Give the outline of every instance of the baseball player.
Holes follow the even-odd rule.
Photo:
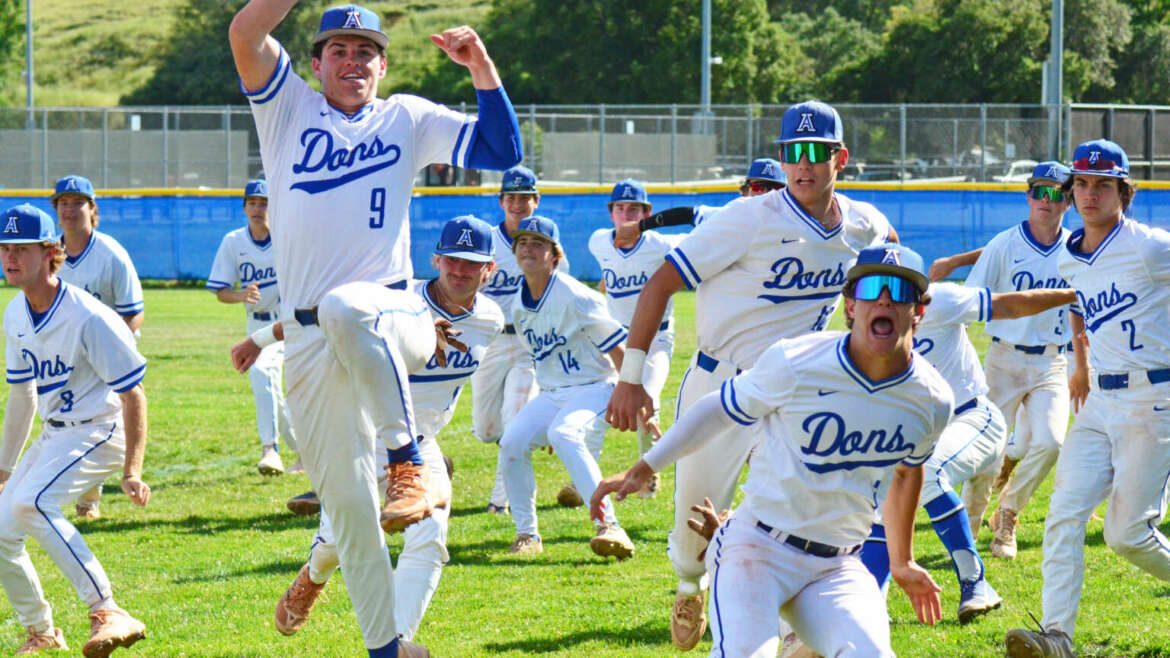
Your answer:
[[[452,323],[467,351],[448,351],[444,365],[433,357],[423,370],[409,377],[421,454],[438,488],[449,491],[451,486],[443,455],[437,443],[437,434],[451,421],[461,390],[480,362],[491,341],[503,330],[504,318],[497,304],[476,291],[491,274],[493,257],[492,226],[473,216],[460,216],[446,223],[436,246],[433,262],[440,275],[431,281],[413,281],[410,289],[425,300],[432,312]],[[446,548],[449,506],[444,506],[422,521],[405,529],[405,543],[395,571],[395,616],[400,635],[412,640],[439,581],[442,566],[449,558]],[[276,628],[285,635],[295,634],[305,623],[321,591],[338,565],[337,551],[327,513],[322,515],[320,527],[310,550],[310,558],[276,607]],[[239,367],[247,368],[260,352],[245,343],[233,356]],[[389,456],[380,451],[378,463],[385,464]]]
[[[608,429],[603,416],[622,357],[626,329],[608,314],[602,295],[556,269],[561,253],[558,228],[552,220],[537,215],[522,221],[515,231],[511,231],[513,252],[524,275],[513,307],[512,322],[529,347],[541,393],[527,404],[506,428],[500,442],[500,459],[503,463],[506,488],[517,535],[508,552],[521,555],[541,553],[544,547],[538,532],[535,500],[536,488],[531,458],[532,451],[550,446],[564,464],[581,496],[590,496],[601,477],[598,465],[587,447]],[[600,556],[630,557],[635,549],[607,501],[603,516],[599,518],[589,547]]]
[[[696,227],[667,257],[639,294],[621,375],[608,409],[608,421],[619,430],[635,430],[638,417],[647,418],[654,404],[641,385],[645,358],[670,296],[684,287],[698,288],[696,300],[697,350],[679,388],[677,413],[682,413],[705,394],[718,388],[721,382],[754,365],[761,352],[778,339],[824,329],[837,306],[847,273],[861,248],[898,239],[886,218],[874,207],[834,193],[835,179],[848,162],[840,116],[830,105],[811,101],[791,106],[783,116],[779,141],[787,187],[758,196],[736,199]],[[690,509],[709,497],[718,509],[727,508],[754,440],[751,433],[735,433],[681,459],[676,467],[675,524],[668,541],[668,554],[679,580],[671,616],[671,633],[676,648],[692,649],[705,631],[706,565],[696,557],[703,547],[701,539],[686,527]]]
[[[243,303],[246,313],[248,335],[260,331],[278,319],[277,310],[279,301],[267,209],[267,182],[261,179],[246,182],[243,205],[248,221],[248,226],[228,232],[222,240],[208,277],[207,288],[215,293],[218,300],[224,303]],[[284,347],[282,342],[276,342],[264,348],[248,372],[254,396],[262,454],[257,467],[262,475],[278,475],[284,471],[277,444],[278,433],[290,449],[297,450],[282,387]]]
[[[635,225],[650,216],[652,206],[648,199],[644,185],[640,181],[628,179],[618,182],[613,188],[607,206],[613,228],[597,229],[590,238],[587,246],[602,270],[602,289],[610,315],[627,327],[633,318],[637,297],[648,280],[658,268],[666,254],[679,244],[683,236],[647,232],[633,239],[617,238],[617,230],[626,225]],[[647,354],[642,383],[654,402],[654,408],[659,409],[661,392],[669,373],[670,361],[674,345],[673,300],[669,300],[664,316]],[[637,433],[639,454],[644,454],[660,433],[656,418],[647,423],[639,422]],[[658,491],[660,480],[656,473],[647,483],[647,489],[638,493],[641,498],[652,498]],[[595,459],[600,462],[601,443],[589,447]]]
[[[309,477],[330,517],[355,614],[371,656],[426,655],[426,649],[398,639],[392,600],[393,573],[383,534],[371,519],[379,515],[384,529],[398,530],[429,515],[436,501],[416,439],[407,375],[423,368],[438,343],[426,302],[405,290],[411,271],[407,221],[414,174],[434,161],[482,169],[506,169],[522,159],[518,122],[485,46],[471,27],[453,28],[430,38],[456,63],[466,67],[477,90],[478,117],[467,116],[411,95],[377,98],[377,83],[385,76],[388,39],[375,12],[352,4],[325,10],[313,41],[312,66],[323,92],[316,92],[292,70],[289,55],[271,35],[296,0],[251,0],[235,17],[228,32],[234,59],[257,125],[262,163],[268,177],[275,258],[284,327],[288,399],[300,453]],[[377,514],[375,443],[391,450],[388,504]]]
[[[1111,500],[1104,517],[1104,540],[1115,552],[1162,581],[1170,581],[1170,542],[1159,530],[1167,505],[1166,480],[1170,465],[1170,233],[1124,217],[1135,193],[1126,152],[1116,143],[1101,138],[1080,144],[1074,151],[1070,177],[1061,188],[1071,197],[1085,224],[1072,233],[1058,254],[1058,272],[1078,296],[1072,313],[1080,316],[1090,336],[1089,361],[1094,371],[1094,384],[1068,433],[1056,462],[1055,485],[1045,523],[1042,570],[1043,616],[1039,633],[1017,628],[1006,635],[1009,656],[1072,656],[1072,640],[1083,581],[1085,526],[1095,507],[1108,496]]]
[[[536,384],[534,366],[526,344],[517,334],[510,320],[514,301],[522,274],[513,253],[511,232],[516,230],[521,220],[531,216],[539,206],[540,198],[535,174],[528,167],[516,166],[504,172],[497,201],[504,212],[504,221],[493,228],[493,243],[497,245],[494,269],[482,291],[501,306],[507,323],[502,334],[492,342],[471,379],[473,434],[485,443],[498,444],[505,428],[524,405],[540,391]],[[506,514],[508,510],[507,496],[503,480],[503,464],[497,460],[497,469],[487,508],[488,513]],[[565,256],[557,267],[559,271],[568,274],[568,260]]]
[[[938,586],[911,558],[913,519],[923,477],[923,469],[951,415],[953,400],[950,388],[934,367],[913,351],[913,335],[929,300],[922,258],[901,245],[888,244],[862,250],[844,282],[849,332],[820,332],[777,341],[763,352],[753,367],[728,379],[689,407],[648,453],[626,472],[603,480],[593,495],[594,513],[603,496],[614,491],[618,499],[640,489],[651,474],[706,444],[744,433],[760,436],[744,488],[745,500],[715,535],[705,556],[712,569],[713,656],[775,656],[780,644],[777,610],[812,650],[827,656],[893,656],[882,594],[857,555],[881,504],[887,524],[893,577],[909,595],[920,621],[932,624],[940,617]]]
[[[68,649],[62,631],[53,624],[52,611],[25,546],[28,536],[35,538],[90,609],[91,634],[82,651],[87,658],[106,657],[117,647],[127,647],[145,637],[145,626],[115,603],[108,576],[79,533],[61,512],[60,506],[121,469],[123,490],[137,506],[147,505],[151,490],[141,478],[146,442],[146,400],[141,383],[147,366],[127,325],[118,315],[83,289],[61,281],[55,274],[65,260],[51,216],[32,206],[22,205],[9,209],[0,220],[0,258],[7,281],[20,289],[4,311],[8,395],[0,454],[0,582],[28,636],[18,653],[34,653],[49,649]],[[16,464],[31,428],[34,409],[43,421],[43,433]]]
[[[626,223],[616,228],[615,239],[626,241],[636,241],[643,232],[664,226],[689,225],[696,226],[723,206],[685,206],[668,209],[643,218],[636,223]],[[739,188],[741,197],[756,196],[786,187],[787,179],[780,163],[770,158],[760,158],[753,161],[745,179]]]
[[[988,386],[975,349],[967,336],[965,325],[978,321],[983,322],[1028,316],[1075,302],[1075,294],[1069,289],[1043,289],[1006,293],[993,293],[987,287],[978,289],[947,283],[933,283],[929,288],[931,303],[914,336],[914,349],[937,369],[950,386],[956,402],[954,413],[924,467],[924,481],[920,501],[930,518],[936,533],[951,557],[958,581],[960,596],[958,619],[963,625],[1001,605],[1002,599],[987,582],[983,562],[978,552],[967,511],[955,489],[980,473],[994,467],[1005,449],[1006,431],[1002,413],[987,397]],[[888,581],[889,573],[883,525],[877,523],[861,552],[861,558],[883,589]]]
[[[65,263],[58,273],[60,279],[74,286],[85,289],[121,316],[136,337],[144,319],[144,305],[142,288],[135,268],[126,250],[112,237],[96,230],[99,222],[99,213],[93,184],[86,178],[75,174],[58,179],[51,200],[63,235],[66,257]],[[77,501],[76,512],[79,518],[95,519],[100,517],[101,483],[83,493]]]

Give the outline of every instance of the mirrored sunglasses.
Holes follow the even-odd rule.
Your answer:
[[[1031,188],[1030,197],[1036,200],[1055,202],[1062,202],[1064,199],[1064,194],[1061,188],[1048,186],[1035,186]]]
[[[890,274],[871,274],[863,276],[857,280],[854,290],[854,296],[855,300],[870,301],[879,299],[883,289],[888,290],[892,301],[896,303],[917,303],[920,299],[919,291],[912,282],[902,277]]]
[[[1073,161],[1073,171],[1097,171],[1118,174],[1128,174],[1128,170],[1121,167],[1120,164],[1111,159],[1102,157],[1098,157],[1094,159],[1087,157]]]
[[[781,161],[790,164],[798,164],[802,156],[806,156],[810,164],[816,164],[828,161],[831,156],[837,149],[835,145],[822,142],[791,142],[781,145]]]
[[[745,185],[752,193],[762,193],[783,188],[784,184],[779,182],[754,179],[746,182]]]

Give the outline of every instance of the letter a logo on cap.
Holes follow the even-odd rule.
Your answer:
[[[347,18],[345,24],[343,25],[343,29],[355,28],[358,29],[363,29],[364,27],[361,22],[360,16],[358,10],[352,10],[347,12]]]
[[[1094,164],[1099,160],[1100,156],[1100,151],[1090,151],[1089,164]]]
[[[1057,178],[1056,170],[1054,166],[1050,166],[1047,170],[1045,175],[1046,177]]]
[[[474,248],[474,245],[471,234],[471,229],[467,228],[463,228],[458,239],[456,241],[457,245],[470,247]]]
[[[812,120],[813,113],[809,112],[803,112],[801,115],[801,119],[795,130],[797,132],[817,132]]]
[[[72,178],[67,180],[65,187],[66,190],[77,191],[78,189],[78,184],[76,180]]]
[[[898,252],[894,250],[887,250],[883,258],[882,263],[885,264],[891,264],[901,266],[900,259]]]
[[[11,233],[19,234],[19,229],[15,217],[10,217],[4,230],[4,234]]]
[[[766,163],[763,169],[762,173],[766,175],[776,177],[776,173],[774,170],[774,166],[770,163]]]

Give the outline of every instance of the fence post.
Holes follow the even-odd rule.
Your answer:
[[[48,113],[48,109],[42,109],[42,187],[49,188],[49,168],[48,163],[49,157],[48,120],[47,122]]]
[[[1146,153],[1149,161],[1148,168],[1148,180],[1155,180],[1155,140],[1154,140],[1156,120],[1156,109],[1152,107],[1148,109],[1148,126],[1146,132]]]
[[[604,154],[605,136],[605,121],[606,117],[605,104],[599,105],[599,142],[598,165],[598,185],[604,184],[604,162],[605,158]]]
[[[670,155],[670,180],[671,184],[675,183],[677,179],[677,128],[678,108],[677,104],[671,104]]]
[[[534,171],[538,171],[536,159],[536,107],[533,102],[529,107],[529,119],[530,123],[529,134],[529,138],[530,156],[529,163]]]
[[[906,104],[902,102],[899,106],[899,181],[906,181],[906,169],[905,165],[906,157],[906,134],[907,130],[906,119]]]
[[[231,149],[232,145],[231,134],[231,110],[230,106],[225,106],[223,117],[225,130],[226,165],[225,182],[225,188],[232,188],[232,153]]]
[[[162,110],[162,175],[162,183],[159,187],[167,187],[169,178],[168,164],[169,156],[168,147],[169,123],[168,119],[169,115],[168,107],[164,106]]]
[[[753,104],[746,104],[745,115],[745,164],[747,168],[750,168],[751,163],[754,158],[753,119]]]
[[[980,151],[979,174],[978,180],[982,182],[986,180],[986,170],[985,172],[986,158],[987,116],[987,108],[986,104],[980,103]]]
[[[109,150],[108,139],[108,108],[103,108],[102,113],[102,189],[109,188],[108,173]]]

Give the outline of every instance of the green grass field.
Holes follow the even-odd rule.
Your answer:
[[[305,559],[316,520],[291,516],[283,502],[310,487],[305,476],[261,477],[254,468],[259,452],[248,380],[230,368],[227,350],[245,331],[241,308],[220,304],[204,290],[152,289],[146,291],[147,318],[140,345],[149,362],[147,378],[151,428],[145,477],[155,491],[148,509],[134,508],[111,478],[103,503],[104,519],[78,525],[110,576],[118,603],[147,622],[149,638],[119,656],[357,656],[365,654],[342,582],[332,582],[303,632],[289,639],[276,633],[272,620],[274,605]],[[634,557],[626,562],[603,561],[588,550],[591,527],[584,510],[557,509],[553,496],[568,477],[557,459],[540,452],[534,460],[540,485],[538,503],[545,553],[520,560],[505,553],[515,533],[510,518],[484,514],[497,452],[470,435],[470,395],[465,395],[441,442],[456,464],[448,567],[417,637],[437,656],[525,655],[592,656],[673,656],[667,622],[675,580],[663,549],[672,514],[673,471],[664,473],[665,494],[652,501],[632,500],[619,504],[618,514],[638,548]],[[990,580],[1006,600],[1003,608],[964,628],[955,621],[958,593],[950,562],[923,514],[917,520],[916,555],[942,585],[945,619],[934,629],[917,624],[906,598],[895,586],[889,595],[895,648],[902,656],[1003,656],[1002,637],[1008,629],[1028,624],[1027,610],[1040,614],[1042,523],[1051,486],[1050,478],[1022,519],[1019,559],[1010,564],[988,557],[989,530],[979,537]],[[1088,528],[1086,593],[1081,605],[1077,638],[1082,656],[1170,656],[1170,588],[1108,551],[1099,521]],[[56,617],[76,655],[88,634],[87,610],[36,543],[30,547]],[[693,296],[685,295],[675,309],[681,326],[663,417],[673,415],[673,394],[694,346]],[[601,470],[610,475],[632,462],[636,452],[633,435],[611,432]],[[0,652],[14,652],[25,635],[5,601],[0,603]],[[978,326],[970,331],[982,353],[987,341]],[[704,655],[710,646],[707,638],[691,655]],[[7,303],[14,291],[0,287],[0,301]],[[391,538],[392,555],[401,547],[401,538]]]

